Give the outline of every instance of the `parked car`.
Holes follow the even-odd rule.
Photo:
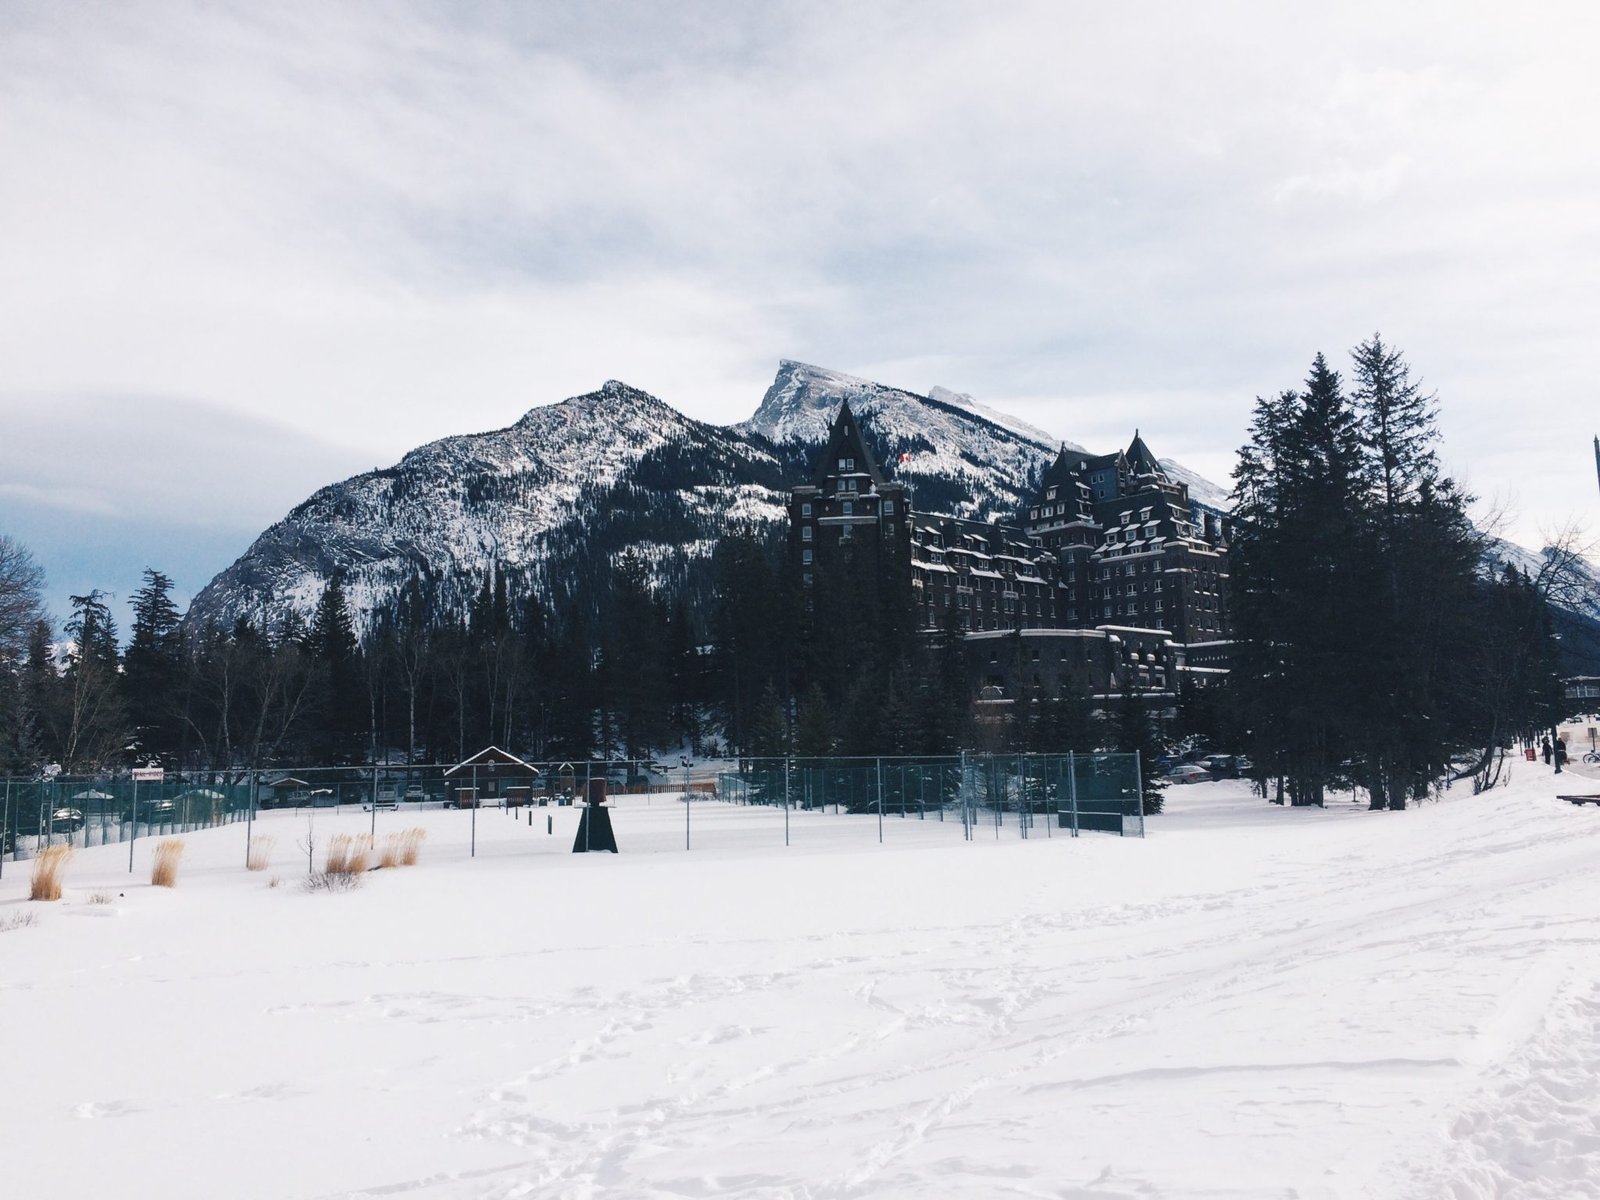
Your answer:
[[[1236,778],[1241,774],[1238,756],[1227,754],[1213,754],[1202,758],[1195,764],[1207,770],[1213,779]]]
[[[50,832],[74,832],[83,828],[85,821],[84,813],[77,808],[63,807],[54,810],[51,817],[50,826]]]
[[[401,800],[406,803],[424,803],[428,798],[423,785],[419,783],[412,783],[407,786]]]
[[[157,824],[175,823],[178,818],[179,803],[172,797],[159,797],[150,799],[139,799],[136,808],[131,802],[124,812],[123,820],[130,821],[137,819],[138,823]]]
[[[1210,781],[1213,777],[1207,769],[1196,764],[1184,764],[1171,769],[1167,777],[1170,782],[1177,784],[1187,784]]]

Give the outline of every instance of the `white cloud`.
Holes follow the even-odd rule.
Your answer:
[[[1231,462],[1253,395],[1293,384],[1318,348],[1335,356],[1379,327],[1442,393],[1450,459],[1469,465],[1480,491],[1523,481],[1524,532],[1595,501],[1585,446],[1568,427],[1589,382],[1600,217],[1592,8],[1574,3],[1518,12],[1492,5],[940,5],[542,5],[478,10],[436,6],[13,6],[0,60],[0,222],[14,232],[0,256],[0,355],[11,396],[183,395],[284,424],[379,463],[432,436],[506,424],[527,408],[622,377],[710,420],[747,416],[782,355],[924,388],[940,382],[1087,444],[1120,444],[1138,423],[1165,453],[1213,470]]]

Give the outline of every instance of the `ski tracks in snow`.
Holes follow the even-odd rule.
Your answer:
[[[1487,1072],[1477,1096],[1463,1109],[1429,1159],[1415,1171],[1409,1194],[1434,1200],[1593,1200],[1600,1197],[1600,986],[1587,979],[1558,996],[1532,1039]]]

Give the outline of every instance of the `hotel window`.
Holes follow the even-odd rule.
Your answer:
[[[801,515],[804,517],[809,517],[813,515],[812,503],[808,502],[803,502],[801,508]]]
[[[894,511],[894,502],[891,500],[886,500],[883,504],[883,511],[884,515],[893,515]]]
[[[803,575],[803,581],[805,586],[808,587],[812,586],[813,582],[813,577],[812,573],[808,572]]]
[[[842,472],[853,472],[855,469],[855,460],[852,458],[841,458],[839,461],[839,470]]]
[[[813,529],[810,525],[802,527],[802,540],[808,542],[813,541]]]
[[[843,515],[848,516],[853,515],[853,501],[849,500],[844,500],[842,503],[842,511]]]
[[[807,547],[802,550],[802,563],[808,565],[813,562],[813,552],[811,548]]]

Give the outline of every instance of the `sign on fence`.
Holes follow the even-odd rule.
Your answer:
[[[165,774],[164,768],[158,767],[147,767],[143,768],[132,768],[131,777],[134,782],[148,782],[159,783],[164,782]]]

